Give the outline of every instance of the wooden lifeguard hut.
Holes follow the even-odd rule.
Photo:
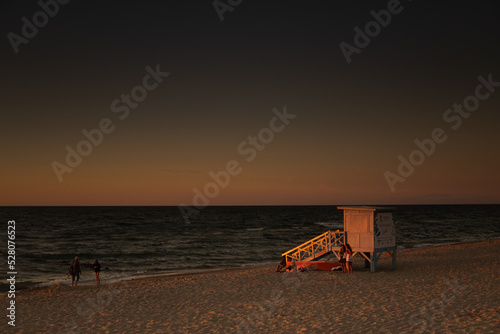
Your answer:
[[[396,233],[392,213],[396,209],[391,207],[363,206],[352,206],[348,207],[340,206],[336,208],[344,211],[344,224],[345,242],[351,246],[354,255],[358,253],[366,259],[365,263],[370,266],[370,272],[376,272],[377,267],[377,263],[381,255],[384,253],[390,256],[392,260],[392,268],[396,269]]]

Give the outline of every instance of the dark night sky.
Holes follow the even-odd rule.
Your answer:
[[[59,7],[59,12],[15,53],[8,37],[9,31],[20,35],[24,16],[31,20],[41,8],[36,1],[10,1],[3,3],[1,23],[3,34],[1,85],[2,89],[1,174],[1,205],[192,205],[194,188],[202,190],[212,180],[208,172],[223,170],[230,159],[238,161],[243,171],[209,201],[211,205],[240,204],[344,204],[500,203],[499,150],[500,86],[455,130],[442,119],[445,111],[474,93],[480,76],[500,83],[498,4],[493,1],[474,1],[449,4],[401,0],[402,9],[348,64],[339,46],[342,41],[354,45],[355,26],[362,28],[373,18],[369,11],[386,9],[389,1],[243,1],[220,20],[211,1],[72,1]],[[116,130],[103,136],[102,143],[59,181],[53,166],[54,160],[65,166],[66,145],[75,148],[84,137],[81,130],[96,128],[102,118],[110,118]],[[434,128],[443,128],[448,138],[402,182],[397,182],[392,192],[384,172],[398,173],[399,155],[407,158],[416,147],[414,140],[429,138]],[[156,67],[171,74],[121,121],[111,108],[111,103],[142,83],[146,66]],[[250,163],[238,151],[238,145],[268,126],[274,109],[284,110],[297,115]]]

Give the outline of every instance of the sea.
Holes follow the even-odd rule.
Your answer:
[[[318,235],[330,230],[343,230],[343,212],[335,206],[210,206],[203,209],[189,222],[185,221],[178,207],[143,206],[111,207],[98,206],[54,207],[0,207],[4,230],[0,237],[2,259],[0,269],[3,276],[9,271],[7,267],[7,221],[15,220],[15,264],[17,289],[58,284],[70,284],[71,280],[65,277],[74,256],[79,256],[82,269],[81,284],[95,282],[92,265],[97,258],[102,266],[101,277],[102,281],[139,277],[271,264],[278,264],[283,253]],[[447,244],[500,238],[500,205],[406,205],[395,206],[394,217],[398,249],[430,247]],[[7,280],[3,278],[0,284],[1,293],[7,291]]]

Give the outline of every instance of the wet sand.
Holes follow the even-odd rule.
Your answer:
[[[16,327],[7,328],[9,332],[30,333],[115,333],[119,332],[194,333],[329,333],[334,332],[357,333],[421,333],[425,332],[472,333],[492,333],[500,331],[500,239],[487,241],[452,245],[398,252],[398,268],[392,271],[389,257],[382,255],[377,273],[371,273],[364,267],[362,258],[356,255],[353,275],[336,272],[276,273],[274,266],[224,270],[176,276],[167,276],[94,285],[71,286],[61,285],[23,290],[16,293]],[[2,305],[8,305],[5,293],[2,297]],[[2,327],[8,327],[5,314]]]

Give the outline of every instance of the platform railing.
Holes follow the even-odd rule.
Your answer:
[[[337,230],[338,231],[328,231],[296,247],[282,254],[282,256],[286,256],[286,261],[310,261],[329,254],[333,252],[337,257],[337,252],[341,245],[345,243],[345,232]]]

